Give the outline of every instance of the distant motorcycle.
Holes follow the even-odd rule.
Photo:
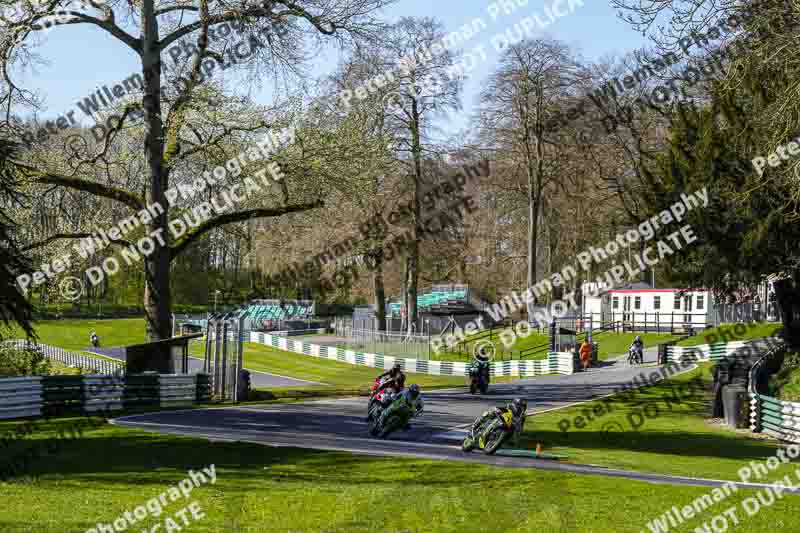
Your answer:
[[[100,345],[99,337],[95,334],[92,334],[90,338],[92,346],[97,349]]]
[[[514,432],[513,421],[513,415],[509,410],[499,417],[495,417],[485,422],[475,430],[471,429],[462,444],[462,451],[469,452],[476,448],[483,450],[484,454],[489,455],[493,455],[507,439],[512,436]]]
[[[474,395],[478,389],[482,395],[488,393],[488,388],[490,381],[489,363],[486,361],[475,361],[469,366],[468,373],[470,381],[470,393]]]
[[[632,346],[629,348],[628,363],[632,365],[639,364],[643,364],[643,354],[641,348],[636,347]]]

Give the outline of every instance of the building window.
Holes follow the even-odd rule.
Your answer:
[[[654,296],[654,308],[655,310],[659,310],[660,308],[660,296]]]
[[[639,310],[641,307],[641,297],[639,296],[635,296],[634,301],[634,309]]]
[[[681,294],[676,292],[674,298],[674,309],[676,310],[680,310],[681,308]]]
[[[615,296],[614,296],[612,300],[612,309],[616,309],[615,310],[619,308],[619,297]]]
[[[703,310],[704,308],[704,295],[697,295],[696,304],[696,309],[699,310]]]

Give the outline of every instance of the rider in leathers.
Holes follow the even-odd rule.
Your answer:
[[[516,398],[504,408],[495,408],[485,412],[476,420],[472,427],[474,432],[485,422],[494,417],[502,419],[502,415],[509,411],[512,413],[512,423],[514,430],[514,438],[516,441],[523,430],[525,421],[525,415],[527,408],[527,400],[520,398]]]
[[[404,407],[410,409],[415,416],[422,412],[424,404],[420,395],[420,387],[416,384],[412,384],[408,389],[398,394],[392,395],[390,399],[390,405],[381,413],[381,423],[387,419],[395,411]],[[405,430],[411,426],[406,425]]]

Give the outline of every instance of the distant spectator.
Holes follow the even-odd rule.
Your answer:
[[[587,338],[583,342],[580,347],[580,358],[583,365],[584,372],[590,364],[592,351],[592,346]]]

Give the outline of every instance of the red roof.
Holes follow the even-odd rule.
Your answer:
[[[660,293],[691,292],[707,292],[707,289],[697,288],[690,289],[610,289],[605,292],[612,293]]]

